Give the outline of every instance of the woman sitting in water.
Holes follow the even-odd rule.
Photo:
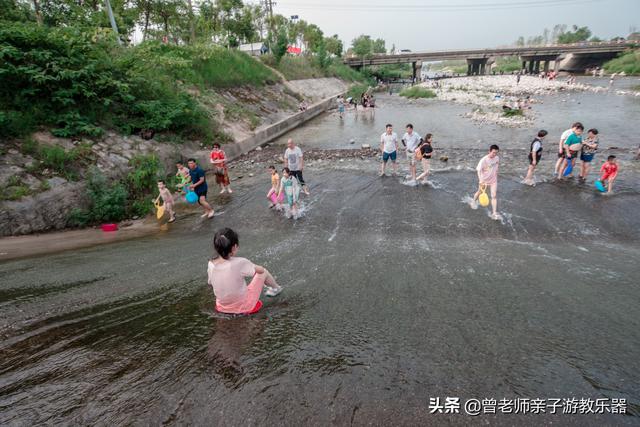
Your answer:
[[[268,288],[265,293],[268,296],[277,296],[282,290],[273,277],[265,268],[255,265],[247,259],[235,256],[239,248],[238,234],[229,228],[225,228],[218,231],[214,237],[214,247],[219,256],[208,262],[208,283],[212,285],[216,300],[216,310],[223,313],[236,314],[252,314],[258,312],[262,306],[260,296],[264,285]],[[244,277],[252,277],[251,282],[247,285]]]

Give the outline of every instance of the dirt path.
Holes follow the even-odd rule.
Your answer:
[[[128,226],[121,227],[117,232],[104,232],[99,228],[72,230],[31,235],[3,237],[0,241],[0,261],[36,256],[45,254],[89,247],[107,243],[117,242],[137,238],[156,233],[161,229],[153,218],[128,222]]]

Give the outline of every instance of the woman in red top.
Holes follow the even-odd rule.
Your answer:
[[[220,184],[221,188],[220,194],[223,194],[226,190],[228,193],[232,193],[230,186],[230,181],[228,175],[228,169],[226,163],[226,157],[224,151],[220,147],[218,143],[213,143],[213,149],[210,156],[210,162],[213,164],[217,183]]]

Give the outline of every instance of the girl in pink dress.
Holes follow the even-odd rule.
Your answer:
[[[214,237],[214,247],[219,256],[208,262],[208,283],[212,286],[216,299],[216,310],[223,313],[236,314],[252,314],[258,312],[262,306],[260,298],[264,286],[268,287],[265,293],[268,296],[277,296],[282,290],[273,277],[265,268],[259,266],[244,258],[236,257],[239,247],[239,242],[237,233],[227,227],[218,231]],[[251,281],[247,286],[245,277],[250,277]]]

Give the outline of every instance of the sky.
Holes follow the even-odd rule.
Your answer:
[[[588,26],[597,37],[607,40],[619,35],[625,37],[634,26],[640,32],[640,0],[383,0],[275,0],[274,12],[285,16],[298,15],[300,19],[318,25],[326,35],[338,34],[347,49],[354,38],[361,34],[367,34],[375,38],[384,38],[388,50],[394,43],[397,50],[408,49],[415,51],[496,47],[513,44],[519,36],[530,37],[542,34],[545,28],[551,29],[557,24]]]

